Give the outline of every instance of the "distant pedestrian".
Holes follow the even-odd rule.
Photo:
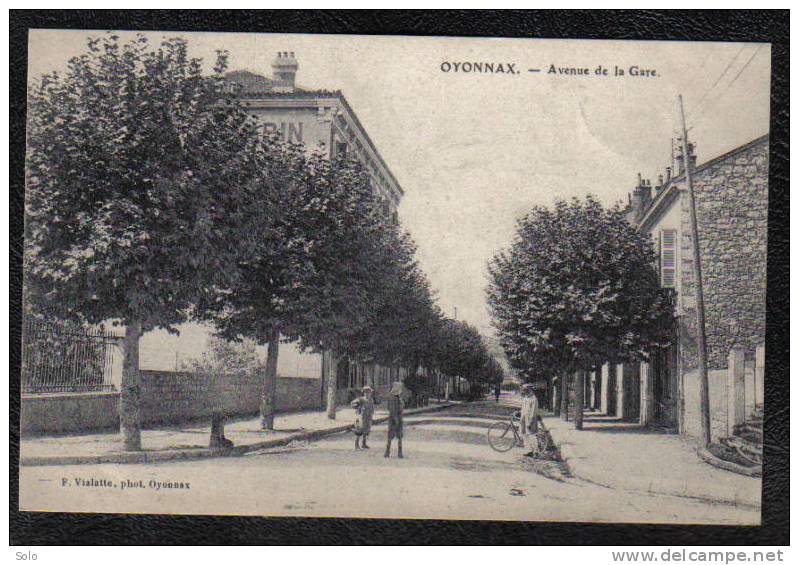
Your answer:
[[[362,388],[362,395],[354,400],[351,405],[356,411],[356,421],[353,427],[353,431],[356,437],[355,442],[355,449],[370,449],[366,442],[368,436],[371,430],[372,421],[374,413],[374,406],[373,389],[368,385]]]
[[[538,400],[532,384],[525,384],[522,389],[522,400],[520,425],[523,442],[525,447],[530,448],[534,447],[532,442],[536,441],[538,410]]]
[[[501,390],[499,385],[497,385],[494,390],[496,402],[497,403],[499,402],[500,394],[501,394]]]
[[[394,437],[397,437],[398,447],[398,457],[403,458],[402,444],[403,430],[403,398],[404,388],[401,382],[394,382],[388,394],[387,402],[387,406],[389,414],[388,421],[388,428],[386,449],[384,457],[390,457],[391,444]]]

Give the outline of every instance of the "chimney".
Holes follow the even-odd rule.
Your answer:
[[[697,158],[694,149],[696,148],[695,147],[693,143],[689,143],[688,145],[688,149],[689,155],[692,171],[696,168],[697,160]]]
[[[672,168],[670,167],[666,167],[666,171],[665,182],[667,183],[671,180],[672,174]]]
[[[295,82],[298,65],[294,52],[278,52],[276,57],[272,60],[273,79],[280,82],[275,90],[279,92],[292,92],[295,87]]]
[[[641,217],[642,217],[650,202],[652,197],[652,191],[651,182],[646,179],[642,179],[640,172],[638,175],[638,184],[634,189],[631,201],[631,208],[632,216],[636,221]]]
[[[684,158],[682,150],[682,146],[681,144],[676,157],[677,171],[675,172],[679,175],[685,172],[685,167]],[[695,169],[697,160],[694,151],[694,144],[689,142],[688,145],[688,149],[689,157],[692,168],[692,170]]]

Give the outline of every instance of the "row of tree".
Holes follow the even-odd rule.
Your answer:
[[[415,258],[415,247],[409,236],[385,214],[367,173],[356,160],[329,157],[266,134],[223,81],[228,55],[219,51],[212,75],[204,74],[202,60],[189,57],[186,40],[170,39],[153,48],[142,35],[125,44],[113,35],[89,40],[86,53],[71,60],[65,75],[44,75],[29,93],[25,268],[27,301],[50,315],[91,324],[112,320],[126,328],[120,414],[125,449],[140,449],[138,348],[141,335],[158,327],[175,333],[178,325],[191,320],[212,323],[219,335],[229,340],[249,339],[268,348],[260,416],[265,430],[273,428],[278,354],[281,341],[297,342],[302,350],[332,353],[335,358],[407,367],[412,375],[421,367],[476,379],[497,379],[497,371],[474,329],[442,318],[427,280]],[[334,402],[336,378],[327,383]]]
[[[619,363],[645,359],[653,349],[666,345],[673,320],[673,308],[669,293],[660,286],[652,240],[629,223],[621,206],[604,208],[593,196],[558,202],[552,208],[536,207],[518,221],[515,239],[509,248],[498,253],[489,264],[490,282],[487,292],[494,323],[510,362],[527,381],[558,378],[561,399],[566,402],[569,380],[574,378],[576,425],[582,427],[582,397],[585,374],[606,362]]]

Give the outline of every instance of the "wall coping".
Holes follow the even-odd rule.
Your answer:
[[[120,391],[92,391],[88,392],[65,392],[47,393],[21,394],[21,400],[31,400],[40,401],[51,400],[59,398],[74,398],[78,397],[89,398],[100,398],[120,395]]]

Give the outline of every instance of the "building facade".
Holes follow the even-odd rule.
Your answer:
[[[295,81],[299,66],[294,52],[279,52],[272,62],[273,76],[267,77],[245,70],[228,72],[225,79],[230,88],[235,90],[243,106],[262,123],[265,131],[279,133],[285,142],[303,144],[308,151],[322,150],[332,157],[344,154],[357,158],[371,177],[373,188],[383,203],[385,213],[396,222],[398,218],[397,209],[404,193],[341,91],[311,90],[298,86]]]
[[[768,216],[768,136],[763,136],[700,165],[692,167],[705,306],[711,422],[711,434],[714,439],[725,436],[763,401],[763,371],[766,318],[766,271]],[[624,418],[639,418],[642,424],[660,423],[690,436],[701,437],[700,403],[697,347],[696,300],[693,272],[692,235],[684,166],[679,158],[673,165],[654,187],[641,177],[630,198],[627,218],[650,236],[655,247],[661,285],[671,290],[675,305],[676,321],[670,346],[651,353],[648,362],[632,365],[606,365],[594,377],[595,387],[601,391],[597,408]]]

